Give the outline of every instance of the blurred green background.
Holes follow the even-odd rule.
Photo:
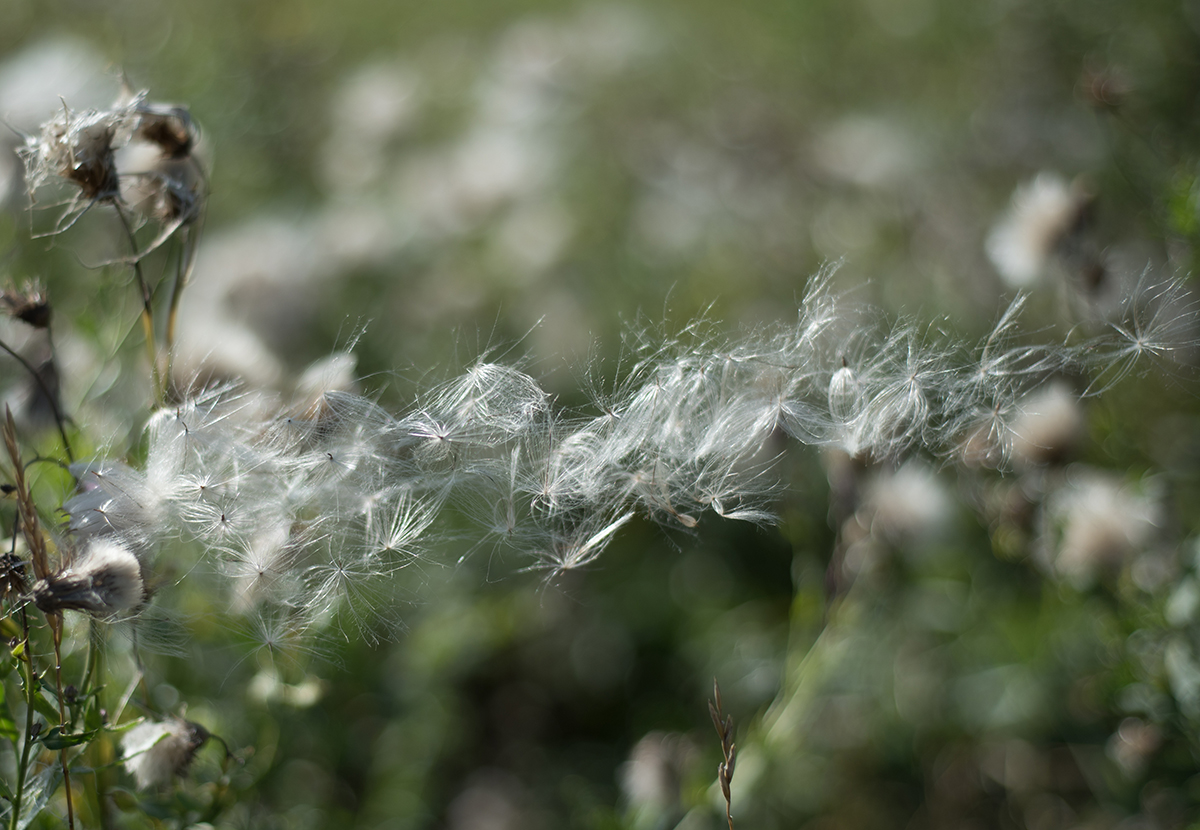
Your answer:
[[[524,364],[570,410],[586,403],[585,374],[611,382],[642,338],[652,343],[704,317],[719,334],[792,319],[807,280],[826,263],[842,262],[834,280],[886,309],[970,338],[988,329],[1014,292],[987,252],[1016,188],[1049,170],[1089,194],[1071,238],[1105,278],[1082,288],[1077,251],[1052,250],[1031,292],[1028,326],[1049,341],[1102,322],[1141,271],[1189,273],[1200,236],[1200,3],[897,0],[607,3],[491,2],[83,2],[0,0],[0,116],[28,132],[59,105],[107,105],[122,73],[157,99],[186,104],[201,126],[212,178],[199,265],[183,306],[181,362],[188,368],[288,391],[307,365],[340,348],[354,351],[361,388],[394,410],[484,352]],[[218,827],[657,828],[724,827],[724,803],[713,781],[720,748],[705,706],[717,677],[742,750],[732,796],[736,825],[747,828],[1166,828],[1198,826],[1200,693],[1195,581],[1200,433],[1191,367],[1172,363],[1081,406],[1081,431],[1056,458],[1031,460],[1008,476],[953,462],[875,469],[793,448],[778,529],[761,530],[706,518],[690,533],[635,521],[587,571],[549,580],[480,549],[451,519],[440,564],[413,568],[399,635],[375,645],[335,636],[303,654],[251,655],[196,602],[182,652],[149,657],[154,700],[204,723],[236,748],[253,747]],[[5,167],[0,237],[8,277],[43,277],[57,306],[65,402],[97,446],[119,454],[134,446],[139,398],[105,366],[132,360],[123,340],[136,315],[125,273],[82,269],[104,257],[104,227],[86,222],[49,244],[33,241],[15,161]],[[1054,562],[1078,535],[1128,513],[1134,522],[1090,579],[1071,581]],[[216,776],[216,750],[204,750],[191,781],[121,817],[131,826],[200,816],[192,801]]]

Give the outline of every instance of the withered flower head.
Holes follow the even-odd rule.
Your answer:
[[[145,169],[130,171],[122,196],[127,204],[141,215],[152,218],[163,224],[187,225],[199,218],[204,196],[204,178],[200,168],[193,158],[187,156],[176,158],[163,156]]]

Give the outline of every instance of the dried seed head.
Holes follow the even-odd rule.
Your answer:
[[[44,287],[38,281],[31,281],[24,284],[19,290],[15,288],[7,289],[0,293],[0,305],[8,315],[36,328],[44,329],[49,327],[51,316],[51,307]]]
[[[201,725],[178,718],[162,722],[148,721],[135,726],[126,733],[121,742],[125,768],[135,779],[140,790],[168,783],[173,777],[185,775],[198,749],[209,739],[209,732]]]
[[[0,596],[11,601],[26,594],[27,588],[25,562],[14,554],[7,553],[0,557]]]
[[[145,601],[145,592],[140,563],[135,555],[122,545],[109,539],[96,539],[91,542],[78,558],[64,570],[37,581],[32,588],[33,601],[38,608],[48,614],[69,610],[82,611],[98,618],[109,618],[136,610]]]
[[[988,256],[1005,282],[1013,288],[1026,288],[1035,284],[1043,275],[1063,243],[1087,222],[1092,195],[1081,181],[1070,183],[1053,172],[1042,172],[1031,181],[1017,188],[1012,197],[1010,206],[1005,216],[990,232],[986,246]]]
[[[143,169],[125,170],[126,177],[122,191],[122,199],[138,214],[151,218],[163,224],[186,225],[198,218],[203,201],[204,178],[194,159],[185,156],[181,158],[159,157],[156,153],[153,162]],[[149,148],[147,143],[140,147]]]
[[[115,199],[120,191],[113,147],[124,142],[130,113],[123,109],[99,112],[73,113],[65,108],[57,117],[43,125],[40,135],[30,136],[21,152],[26,164],[28,185],[32,192],[52,177],[64,178],[79,187],[82,196],[89,200]]]
[[[143,103],[138,108],[139,119],[135,135],[139,139],[155,145],[160,149],[164,158],[178,160],[190,155],[197,137],[197,130],[188,110],[183,107]]]

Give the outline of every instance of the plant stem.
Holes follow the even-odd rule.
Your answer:
[[[49,403],[69,461],[73,463],[74,458],[68,437],[65,431],[65,423],[57,397],[48,387],[42,377],[30,363],[4,342],[0,340],[0,347],[21,364],[24,369],[29,373]]]
[[[56,691],[57,695],[61,728],[65,730],[67,725],[61,678],[61,646],[63,622],[61,615],[46,615],[52,630],[55,660]],[[60,752],[60,760],[64,781],[64,791],[67,809],[67,822],[68,830],[74,830],[74,819],[71,783],[67,759],[68,748],[64,747]]]
[[[182,246],[180,251],[170,297],[165,337],[165,346],[167,353],[167,360],[164,384],[171,382],[179,303],[184,289],[189,281],[195,262],[195,249],[198,243],[198,234],[192,233],[190,228],[185,226],[182,231]]]
[[[89,696],[90,705],[96,707],[101,728],[90,748],[93,756],[95,775],[95,793],[97,812],[102,830],[108,830],[112,825],[112,817],[107,792],[111,777],[112,748],[110,736],[104,725],[106,711],[102,698],[106,651],[103,626],[93,618],[89,624],[89,660],[83,688]],[[90,727],[85,715],[84,729]]]
[[[33,742],[34,706],[33,702],[34,682],[27,610],[23,607],[21,612],[24,641],[25,687],[26,708],[25,733],[21,757],[17,772],[17,784],[12,807],[11,830],[16,830],[20,816],[21,802],[27,773],[29,754]]]

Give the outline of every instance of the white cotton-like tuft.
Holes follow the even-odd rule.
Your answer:
[[[112,618],[122,616],[135,611],[145,601],[145,589],[139,559],[127,548],[112,539],[93,539],[84,550],[61,572],[48,576],[34,584],[32,594],[37,607],[47,613],[69,610],[82,611],[99,618]]]
[[[1042,172],[1031,181],[1018,188],[1014,193],[1009,211],[988,236],[986,247],[989,258],[1007,284],[1015,288],[1029,288],[1042,276],[1056,247],[1071,231],[1077,222],[1086,203],[1086,197],[1080,188],[1073,186],[1056,173]]]
[[[1162,509],[1157,499],[1130,486],[1118,478],[1090,468],[1071,468],[1068,484],[1051,498],[1047,506],[1047,516],[1051,529],[1058,529],[1056,550],[1052,550],[1054,570],[1079,588],[1088,587],[1100,577],[1120,570],[1148,546],[1162,521]]]
[[[147,550],[157,539],[168,523],[165,513],[169,492],[162,486],[153,486],[145,473],[134,470],[119,462],[96,462],[72,465],[71,471],[78,481],[78,494],[67,500],[62,509],[68,516],[68,528],[78,538],[84,539],[113,536],[118,536],[135,547],[139,552]]]
[[[1018,403],[1018,413],[1011,426],[1013,455],[1017,461],[1027,465],[1039,464],[1061,459],[1081,440],[1084,429],[1084,413],[1078,397],[1062,381],[1055,381],[1029,394]]]
[[[185,774],[196,752],[209,737],[209,733],[200,725],[177,718],[165,721],[147,721],[133,727],[126,732],[121,741],[125,770],[133,776],[139,789],[147,789],[169,783],[175,777]]]

